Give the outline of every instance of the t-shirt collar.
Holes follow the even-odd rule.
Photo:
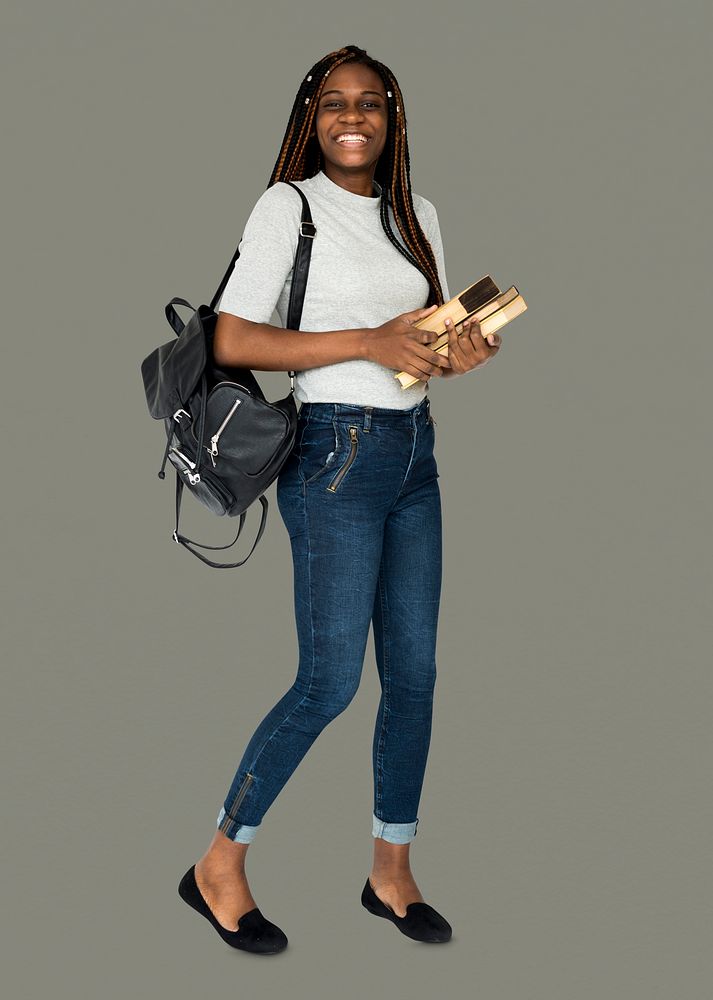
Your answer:
[[[347,190],[329,178],[324,171],[320,169],[314,178],[319,188],[331,199],[342,204],[346,207],[361,208],[367,211],[378,211],[381,201],[382,187],[374,178],[373,183],[377,197],[367,197]]]

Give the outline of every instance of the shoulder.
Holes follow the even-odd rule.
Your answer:
[[[412,198],[415,210],[421,209],[425,211],[432,212],[436,210],[432,202],[423,196],[412,191]]]
[[[277,181],[266,189],[259,197],[253,208],[253,214],[283,218],[293,215],[297,218],[301,217],[301,200],[298,193],[287,182]]]
[[[437,223],[437,213],[434,205],[430,200],[419,194],[412,192],[412,198],[414,209],[424,231],[431,232]]]

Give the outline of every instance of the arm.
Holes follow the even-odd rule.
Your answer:
[[[213,352],[216,364],[266,371],[297,371],[346,361],[366,358],[368,329],[350,329],[312,333],[285,329],[265,323],[258,323],[221,311],[218,315],[213,346]]]
[[[433,249],[445,303],[451,298],[448,287],[445,264],[443,244],[437,212],[433,203],[424,199],[426,212],[426,224],[424,228],[425,233]],[[455,378],[460,374],[451,368],[442,368],[439,378]]]
[[[300,200],[290,186],[280,182],[264,191],[250,214],[239,247],[239,256],[216,309],[218,316],[213,343],[213,355],[217,365],[268,371],[297,371],[365,357],[367,329],[342,330],[312,333],[282,328],[269,323],[285,281],[291,272],[297,245],[301,209]]]

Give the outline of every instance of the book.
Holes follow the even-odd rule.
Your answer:
[[[441,306],[433,313],[413,324],[416,328],[429,330],[439,334],[439,338],[428,345],[431,349],[447,357],[449,335],[444,321],[448,318],[452,319],[457,336],[463,333],[463,322],[473,316],[479,321],[483,337],[497,331],[528,309],[525,300],[514,285],[502,293],[489,274],[485,275]],[[415,376],[403,371],[394,376],[400,383],[403,389],[409,388],[421,380]]]

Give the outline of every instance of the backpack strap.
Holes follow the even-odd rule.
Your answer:
[[[294,265],[288,310],[287,325],[288,329],[299,330],[309,271],[312,249],[312,243],[317,231],[312,219],[309,203],[303,191],[291,181],[286,181],[300,196],[302,203],[301,219]],[[229,279],[239,255],[240,241],[231,261],[210,303],[210,309],[214,311]],[[294,392],[294,371],[289,371],[292,391]]]

